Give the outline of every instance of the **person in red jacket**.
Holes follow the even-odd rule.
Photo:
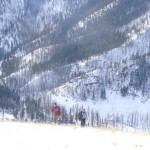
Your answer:
[[[61,111],[60,113],[60,107],[56,104],[58,103],[54,103],[54,105],[53,105],[51,110],[54,116],[54,122],[57,123],[58,123],[58,119],[60,118]]]

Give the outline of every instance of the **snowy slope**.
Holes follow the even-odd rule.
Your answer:
[[[72,150],[82,150],[80,149],[89,150],[97,150],[101,149],[118,150],[138,150],[136,149],[148,150],[149,148],[149,143],[150,135],[146,133],[139,133],[124,131],[119,131],[111,129],[107,129],[89,128],[81,128],[77,126],[60,126],[48,124],[40,124],[8,122],[0,122],[0,133],[1,133],[0,137],[1,145],[0,144],[1,149],[10,150],[10,149],[17,150],[32,150],[34,149],[39,150],[43,149],[44,150],[48,150],[52,149],[57,150],[67,150],[65,149]]]
[[[12,0],[2,1],[0,8],[4,7],[2,14],[0,13],[0,77],[6,84],[10,89],[18,92],[22,103],[29,98],[36,101],[41,100],[41,105],[51,101],[56,101],[68,110],[75,106],[84,107],[87,109],[98,111],[101,115],[106,117],[108,113],[115,114],[125,115],[125,122],[127,122],[128,115],[132,113],[137,113],[146,115],[150,113],[149,107],[150,105],[150,75],[149,71],[150,65],[150,14],[147,0],[137,2],[136,0],[131,2],[126,0],[104,0],[100,1],[84,0],[85,1],[76,0],[72,1],[68,0],[43,0],[41,4],[40,0],[27,1],[17,0],[15,4]],[[6,58],[1,57],[1,51],[12,53],[7,53]],[[142,119],[137,123],[146,123]],[[83,54],[82,60],[78,59]],[[77,54],[79,57],[75,62]],[[68,61],[71,57],[74,60]],[[67,60],[66,55],[70,56]],[[119,23],[116,26],[115,22]],[[124,5],[129,3],[131,5]],[[121,14],[125,11],[125,14]],[[90,55],[87,53],[93,53]],[[45,107],[41,106],[41,109]],[[148,121],[146,124],[149,125]],[[62,55],[64,59],[62,60]]]
[[[46,101],[56,101],[63,106],[65,106],[69,113],[69,109],[75,106],[85,107],[87,111],[89,107],[90,111],[94,110],[99,112],[101,116],[107,117],[108,114],[117,114],[124,115],[125,122],[128,123],[128,116],[133,113],[135,113],[146,115],[150,113],[149,109],[150,105],[149,96],[149,91],[143,97],[142,90],[137,90],[130,86],[131,80],[131,74],[135,72],[139,68],[138,64],[134,59],[134,57],[138,56],[146,56],[147,63],[149,60],[149,38],[150,32],[148,31],[147,33],[140,36],[135,40],[111,51],[98,56],[94,56],[86,60],[79,61],[59,68],[59,70],[45,71],[39,74],[32,75],[28,63],[32,66],[34,61],[39,61],[39,59],[33,59],[36,58],[42,57],[42,52],[41,48],[36,51],[37,53],[28,54],[27,57],[23,57],[20,67],[25,68],[16,72],[5,78],[8,85],[12,88],[16,86],[16,82],[12,83],[12,79],[17,82],[19,88],[20,86],[21,98],[22,100],[26,99],[27,95],[31,97],[36,100],[40,99]],[[121,96],[120,88],[125,87],[129,87],[128,94],[124,97]],[[137,122],[137,126],[147,123],[139,118]],[[145,89],[149,89],[149,78],[145,85]],[[104,98],[102,94],[104,88],[105,90],[106,98]],[[126,78],[123,78],[122,73],[127,73]],[[51,50],[45,48],[45,52],[51,52]],[[108,84],[106,81],[108,78],[111,84]],[[124,68],[128,69],[123,72]],[[59,87],[54,87],[57,85]]]
[[[120,0],[116,0],[111,3],[105,6],[105,7],[98,10],[86,17],[82,20],[81,20],[74,26],[68,31],[68,38],[71,38],[69,37],[74,36],[73,33],[77,34],[79,32],[79,33],[78,37],[81,33],[80,32],[86,32],[87,26],[91,25],[92,23],[98,20],[98,19],[103,17],[107,12],[111,10],[116,6],[118,5],[119,1]]]
[[[146,59],[149,63],[149,37],[150,33],[148,30],[147,34],[141,35],[137,40],[133,41],[131,42],[133,43],[126,44],[121,47],[114,49],[111,51],[102,55],[94,57],[92,57],[86,61],[80,61],[75,64],[72,65],[71,75],[72,74],[83,74],[80,76],[72,80],[61,87],[59,87],[60,91],[58,89],[58,94],[59,92],[61,93],[65,95],[65,94],[72,95],[71,89],[72,90],[77,90],[83,92],[81,86],[88,85],[88,83],[97,83],[101,82],[98,80],[103,79],[105,82],[105,78],[108,77],[114,76],[114,82],[113,80],[114,85],[116,84],[117,80],[121,80],[120,74],[121,74],[123,68],[125,67],[129,67],[129,72],[138,68],[137,64],[133,61],[135,61],[133,57],[140,56],[138,57],[147,56]],[[122,81],[122,86],[130,83],[128,83],[130,80],[130,76],[126,81]],[[117,84],[115,89],[119,88]],[[79,99],[83,99],[80,97],[79,95]],[[77,87],[78,89],[74,88]],[[69,91],[66,90],[68,89]]]
[[[62,0],[56,0],[58,1],[52,0],[53,1],[46,0],[40,1],[34,0],[31,2],[27,0],[16,0],[18,1],[10,0],[4,0],[6,1],[1,0],[0,3],[1,3],[0,8],[0,38],[1,42],[0,43],[0,47],[3,53],[14,51],[13,50],[17,47],[21,45],[25,45],[28,43],[32,42],[34,36],[38,34],[39,34],[45,30],[48,30],[48,32],[52,32],[55,28],[59,26],[60,21],[63,21],[71,16],[85,4],[87,3],[87,0],[85,0],[81,2],[78,0],[74,1]],[[71,6],[73,5],[74,7]]]
[[[122,29],[118,29],[122,32],[126,32],[127,35],[129,39],[129,41],[132,40],[136,39],[138,36],[138,35],[142,33],[143,35],[150,27],[150,11],[145,12],[147,13],[141,15],[139,18],[137,18],[126,25],[122,27],[120,28]]]
[[[149,107],[150,107],[149,92],[150,79],[149,78],[148,70],[145,70],[148,76],[145,83],[144,81],[144,88],[146,91],[144,95],[141,86],[137,91],[136,87],[139,80],[143,77],[141,75],[139,79],[135,76],[131,77],[140,69],[145,67],[148,69],[149,63],[149,37],[150,33],[149,31],[145,34],[140,36],[136,40],[131,43],[127,43],[121,47],[115,49],[102,55],[90,57],[88,60],[84,60],[61,67],[57,70],[47,71],[35,75],[31,77],[29,82],[20,88],[22,100],[26,99],[27,95],[32,98],[36,100],[40,99],[46,101],[57,101],[61,106],[65,106],[65,107],[69,113],[70,108],[79,108],[84,107],[89,114],[89,123],[91,123],[91,115],[92,111],[99,112],[100,116],[108,119],[113,120],[113,115],[124,116],[124,123],[130,126],[130,122],[132,122],[131,116],[134,114],[136,118],[135,127],[147,127],[150,125],[149,116],[150,112]],[[128,87],[127,95],[123,96],[121,94],[121,88]],[[144,57],[147,63],[139,65],[141,58],[139,57]],[[12,87],[11,79],[6,77],[7,83]],[[30,77],[30,72],[28,75],[29,69],[24,77]],[[22,74],[18,75],[18,77],[22,78]],[[102,93],[105,89],[105,95],[102,95]],[[22,80],[18,83],[23,85]],[[15,79],[16,75],[17,74],[13,74]],[[32,60],[32,56],[28,58]],[[131,85],[135,83],[135,87]],[[141,73],[145,72],[142,69]],[[24,59],[26,61],[28,57]],[[55,87],[56,83],[58,87]]]

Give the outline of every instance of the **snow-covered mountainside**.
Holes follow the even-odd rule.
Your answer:
[[[150,98],[150,35],[150,0],[82,0],[82,2],[78,0],[70,1],[72,0],[42,0],[32,0],[32,2],[25,0],[0,0],[0,86],[1,95],[0,102],[1,111],[5,111],[13,113],[16,117],[23,118],[28,118],[35,119],[40,114],[40,118],[51,114],[48,109],[53,101],[56,101],[68,110],[78,110],[82,106],[91,111],[96,111],[106,116],[109,114],[121,114],[126,115],[125,120],[128,121],[128,115],[136,112],[140,113],[149,114]],[[8,107],[6,102],[1,99],[10,99],[13,92],[13,99]],[[32,111],[36,107],[40,108],[40,112],[36,113]],[[145,122],[141,118],[138,123]],[[17,101],[14,100],[17,96]]]

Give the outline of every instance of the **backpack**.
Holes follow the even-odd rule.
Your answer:
[[[79,112],[78,117],[79,121],[83,120],[82,119],[82,112],[83,111]]]
[[[85,110],[82,114],[82,118],[85,119],[86,119],[87,116]]]

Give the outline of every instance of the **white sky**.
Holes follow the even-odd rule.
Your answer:
[[[24,123],[14,122],[2,122],[1,120],[0,125],[0,149],[5,150],[99,150],[103,149],[108,150],[136,150],[140,149],[145,150],[149,150],[150,144],[150,134],[145,133],[138,133],[126,131],[118,131],[109,129],[92,128],[88,127],[82,128],[78,126],[64,126],[45,124]]]

